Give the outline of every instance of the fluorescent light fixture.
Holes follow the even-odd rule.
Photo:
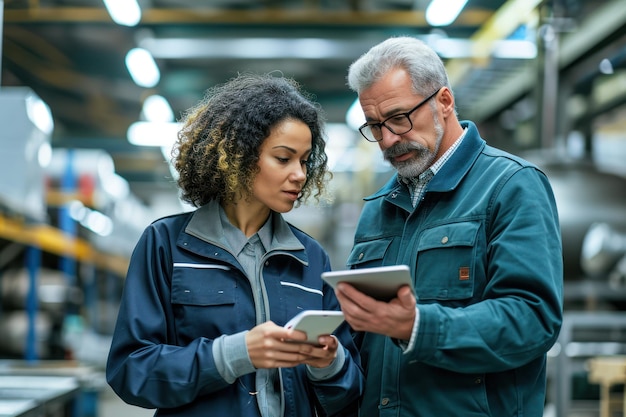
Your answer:
[[[534,59],[537,54],[537,49],[534,42],[526,40],[514,40],[508,39],[496,41],[491,44],[492,51],[491,56],[501,59]],[[474,53],[474,45],[473,41],[466,39],[440,38],[434,38],[429,40],[429,44],[441,57],[446,59],[459,58],[473,58],[477,56]]]
[[[171,107],[167,99],[159,95],[151,95],[144,100],[142,111],[142,115],[147,122],[164,122],[166,123],[174,121],[174,115]]]
[[[127,54],[125,60],[127,68],[134,82],[141,87],[151,88],[158,84],[160,77],[160,72],[150,52],[142,48],[132,48]]]
[[[182,127],[180,123],[148,122],[139,121],[131,124],[127,132],[127,138],[130,144],[141,146],[147,146],[170,147],[173,145],[177,138],[178,133]]]
[[[432,0],[426,9],[425,17],[428,24],[432,26],[446,26],[451,24],[458,16],[467,3],[467,0]]]
[[[278,38],[242,38],[220,39],[168,38],[157,39],[148,37],[141,40],[139,46],[150,51],[154,57],[166,59],[207,58],[273,59],[286,58],[319,59],[350,59],[355,58],[371,46],[367,40],[350,40],[340,41],[317,38],[286,39]]]
[[[136,0],[103,0],[105,6],[109,14],[114,22],[120,25],[133,27],[137,25],[141,19],[141,10]]]
[[[27,116],[36,127],[47,135],[49,135],[53,132],[54,124],[52,115],[49,106],[35,94],[29,94],[25,99]]]

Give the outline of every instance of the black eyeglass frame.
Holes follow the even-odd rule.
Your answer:
[[[413,124],[411,119],[409,116],[435,96],[442,89],[440,88],[433,93],[417,104],[417,105],[407,112],[395,114],[387,118],[383,121],[378,123],[370,123],[366,122],[358,128],[360,134],[369,142],[375,143],[379,142],[383,139],[382,134],[382,128],[383,126],[389,130],[392,134],[399,135],[405,134],[413,129]],[[409,129],[403,132],[396,132],[391,128],[385,124],[385,123],[391,119],[399,117],[400,116],[405,116],[408,121],[410,125]],[[378,126],[381,131],[381,138],[379,139],[373,138],[373,140],[369,138],[363,133],[362,129],[367,128],[371,128],[375,126]]]

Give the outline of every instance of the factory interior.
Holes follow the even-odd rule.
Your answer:
[[[201,99],[206,89],[244,72],[266,73],[276,71],[296,80],[320,102],[327,119],[327,152],[332,173],[331,198],[317,205],[302,205],[286,215],[291,222],[320,241],[329,252],[333,269],[344,269],[364,196],[378,189],[394,172],[382,159],[378,146],[363,139],[356,128],[364,121],[354,93],[346,85],[347,66],[373,45],[391,36],[410,35],[423,40],[437,50],[448,70],[460,120],[474,120],[487,143],[528,159],[545,171],[553,187],[560,217],[564,259],[564,320],[558,341],[548,353],[548,387],[544,417],[626,417],[626,13],[625,0],[466,0],[447,22],[430,13],[431,0],[0,0],[0,311],[0,416],[132,417],[152,415],[154,411],[122,404],[110,391],[104,378],[104,368],[130,255],[145,226],[159,217],[192,209],[180,201],[169,152],[183,113]]]

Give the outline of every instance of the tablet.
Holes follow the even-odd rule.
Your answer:
[[[285,324],[284,328],[304,331],[307,335],[306,343],[318,345],[318,337],[322,335],[327,335],[332,334],[335,330],[344,320],[344,316],[341,311],[325,310],[305,310],[293,317],[290,321]]]
[[[352,285],[360,291],[372,297],[382,301],[388,301],[396,297],[397,292],[400,287],[404,285],[409,285],[413,291],[413,285],[409,267],[405,265],[394,265],[392,266],[387,266],[337,271],[328,271],[321,274],[322,279],[335,288],[338,282],[346,282]]]

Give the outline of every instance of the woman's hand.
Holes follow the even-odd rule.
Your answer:
[[[301,364],[307,364],[314,367],[326,367],[334,360],[339,343],[334,336],[326,335],[319,338],[319,346],[306,343],[306,334],[300,331],[284,328],[269,321],[252,328],[246,335],[246,342],[249,356],[255,368],[281,368],[294,367]]]

